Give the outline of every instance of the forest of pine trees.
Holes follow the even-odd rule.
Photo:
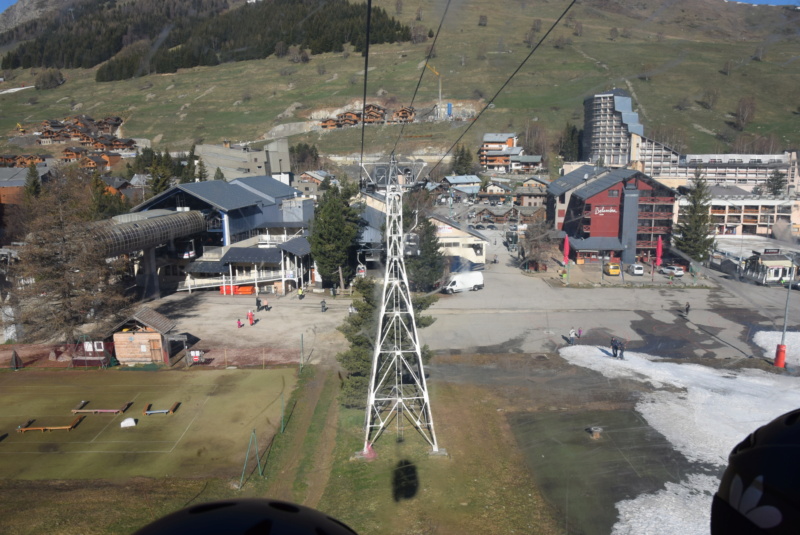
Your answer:
[[[102,63],[96,74],[97,81],[111,81],[154,73],[170,73],[182,68],[264,58],[274,54],[281,56],[290,47],[295,46],[314,54],[343,51],[343,44],[350,43],[356,51],[364,51],[365,5],[333,0],[324,3],[290,0],[277,0],[246,5],[229,11],[226,0],[140,0],[134,3],[118,3],[112,0],[92,0],[75,6],[71,13],[55,16],[47,22],[32,22],[0,35],[0,46],[21,43],[4,56],[1,63],[3,69],[40,67],[59,68],[91,68]],[[380,8],[373,8],[371,27],[373,44],[411,40],[411,29],[396,21]]]

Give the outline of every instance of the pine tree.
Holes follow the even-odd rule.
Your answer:
[[[357,242],[360,232],[360,216],[358,211],[349,205],[349,199],[352,193],[349,187],[345,187],[341,190],[333,184],[323,195],[316,208],[309,238],[312,255],[319,269],[320,274],[325,282],[330,283],[338,279],[338,268],[342,268],[344,279],[348,280],[353,276],[356,259]]]
[[[692,188],[687,196],[688,204],[681,208],[675,241],[676,247],[697,261],[703,261],[707,259],[715,240],[710,233],[711,228],[710,205],[711,195],[705,179],[698,168],[692,183]]]
[[[426,216],[418,224],[414,231],[419,238],[420,255],[408,257],[405,262],[408,272],[408,277],[414,291],[428,292],[432,290],[437,282],[441,280],[445,264],[445,258],[441,250],[435,226]]]
[[[766,181],[765,185],[767,192],[774,196],[779,196],[786,195],[787,179],[786,174],[776,169]]]
[[[202,181],[206,181],[208,178],[208,172],[204,163],[201,158],[197,166],[197,171],[196,178]]]
[[[31,163],[28,167],[24,189],[24,196],[27,202],[29,202],[40,196],[42,187],[41,181],[35,164]]]
[[[223,173],[219,167],[217,167],[214,175],[213,180],[220,180],[224,181],[225,177]]]

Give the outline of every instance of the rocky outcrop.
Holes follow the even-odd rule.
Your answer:
[[[0,14],[0,32],[10,30],[26,22],[39,18],[46,13],[59,10],[66,7],[76,2],[73,0],[16,0],[18,1]]]

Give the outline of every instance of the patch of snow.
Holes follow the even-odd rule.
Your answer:
[[[764,354],[771,358],[774,358],[778,344],[780,344],[782,336],[782,331],[760,331],[753,336],[753,342],[764,350]],[[800,332],[787,332],[785,337],[786,353],[786,364],[790,366],[800,366]]]
[[[561,348],[560,354],[572,364],[595,370],[606,377],[635,380],[652,385],[656,392],[642,394],[635,409],[681,453],[689,460],[724,467],[731,449],[754,430],[790,410],[800,407],[800,395],[797,378],[751,369],[734,370],[709,368],[701,365],[664,362],[655,356],[627,351],[624,360],[610,358],[607,348],[577,345]],[[669,483],[658,493],[639,496],[618,504],[619,519],[612,532],[616,535],[639,533],[668,534],[708,534],[711,496],[719,485],[717,477],[700,474],[687,474],[679,484]],[[773,352],[781,332],[759,332],[755,338],[756,343]],[[800,345],[800,333],[793,333],[792,344],[787,341],[787,348],[796,348]],[[793,349],[787,359],[796,362],[800,357],[800,351]]]

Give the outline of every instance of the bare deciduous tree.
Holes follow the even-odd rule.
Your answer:
[[[542,23],[541,19],[535,19],[533,22],[532,27],[532,31],[537,33],[541,31]]]
[[[688,97],[684,96],[685,97],[681,97],[675,105],[675,109],[679,111],[684,111],[690,108],[692,106]]]
[[[727,60],[724,64],[722,68],[721,73],[727,76],[728,76],[732,73],[734,64],[732,60]]]
[[[628,28],[623,28],[620,33],[620,37],[625,38],[631,38],[632,36],[631,30]]]
[[[719,98],[720,94],[720,89],[717,87],[708,87],[703,90],[702,98],[703,106],[710,110],[713,110]]]
[[[756,111],[756,102],[755,97],[750,96],[740,98],[737,104],[736,119],[736,126],[739,130],[743,130],[754,118]]]
[[[13,278],[27,282],[13,287],[12,298],[17,320],[22,324],[25,338],[29,342],[42,341],[74,342],[86,325],[93,324],[94,331],[101,331],[117,322],[128,304],[124,291],[126,284],[125,272],[126,264],[122,259],[107,261],[105,252],[91,237],[90,222],[92,218],[87,200],[91,195],[90,181],[78,169],[68,169],[55,175],[42,190],[41,195],[32,202],[28,211],[26,244],[20,249],[20,262],[14,267]]]
[[[764,48],[762,47],[757,47],[754,53],[753,58],[753,59],[757,61],[761,61],[763,60],[764,52]]]
[[[401,0],[396,0],[395,5],[396,14],[398,15],[402,15],[403,11],[403,1]]]
[[[419,7],[416,12],[415,16],[415,20],[421,22],[423,19],[423,12],[421,7]]]
[[[619,32],[617,28],[616,27],[612,27],[609,31],[609,37],[612,41],[617,39],[618,35],[619,37]]]
[[[580,37],[583,35],[583,26],[581,22],[577,22],[574,27],[573,35]]]
[[[652,139],[660,142],[675,150],[680,151],[684,150],[687,145],[687,136],[685,131],[680,128],[672,126],[658,125],[650,129],[649,136]]]

